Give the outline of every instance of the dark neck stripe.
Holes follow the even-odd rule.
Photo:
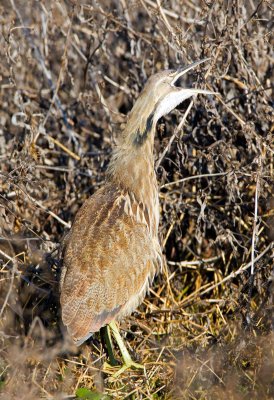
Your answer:
[[[138,129],[134,138],[134,140],[133,142],[135,146],[142,146],[148,137],[148,136],[151,131],[153,124],[154,111],[149,116],[147,120],[146,125],[144,132],[140,132],[140,129]]]

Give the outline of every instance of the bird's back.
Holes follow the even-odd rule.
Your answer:
[[[137,199],[133,193],[114,183],[108,183],[85,202],[77,214],[71,230],[65,240],[63,254],[63,266],[61,280],[61,296],[62,318],[69,332],[76,342],[80,344],[89,337],[91,333],[97,331],[113,319],[122,317],[132,312],[144,298],[149,282],[154,276],[161,262],[161,252],[156,232],[152,231],[151,226],[156,224],[154,216],[148,209],[148,205]]]

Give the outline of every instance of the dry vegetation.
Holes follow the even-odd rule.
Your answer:
[[[0,88],[0,289],[0,397],[4,399],[68,399],[75,398],[104,399],[274,399],[273,241],[274,237],[273,158],[272,136],[273,130],[273,43],[271,39],[271,2],[255,0],[176,0],[166,1],[140,0],[75,2],[69,1],[2,0],[0,7],[1,35]],[[172,68],[208,56],[212,59],[195,72],[190,82],[217,92],[218,96],[200,97],[184,104],[159,123],[155,144],[162,216],[160,230],[166,261],[163,273],[157,277],[145,301],[132,316],[121,323],[121,329],[134,358],[144,364],[146,372],[128,371],[115,380],[104,364],[107,359],[99,334],[78,349],[68,339],[59,319],[57,247],[80,205],[104,182],[104,172],[117,136],[125,123],[126,117],[148,76],[161,69]]]

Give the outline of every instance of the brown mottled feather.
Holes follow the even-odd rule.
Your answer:
[[[64,247],[64,256],[61,280],[61,300],[63,321],[74,340],[82,342],[91,332],[95,332],[108,323],[116,316],[119,318],[132,312],[143,299],[147,289],[149,280],[153,279],[160,261],[160,247],[152,244],[155,240],[150,231],[150,227],[147,223],[146,206],[136,201],[132,193],[130,197],[128,193],[112,183],[109,183],[87,200],[78,212]]]

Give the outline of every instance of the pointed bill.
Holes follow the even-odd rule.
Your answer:
[[[204,58],[206,59],[199,60],[189,65],[182,67],[181,67],[174,73],[174,77],[171,83],[173,86],[178,79],[189,71],[193,69],[197,66],[205,62],[210,60],[210,58]]]
[[[162,116],[167,114],[185,100],[193,96],[200,94],[211,95],[216,93],[208,90],[196,88],[183,88],[174,85],[175,83],[180,77],[200,64],[211,59],[206,57],[206,59],[200,60],[189,65],[184,67],[179,68],[177,71],[174,72],[169,76],[173,79],[170,83],[172,90],[160,99],[157,105],[155,112],[154,121],[156,121]]]

